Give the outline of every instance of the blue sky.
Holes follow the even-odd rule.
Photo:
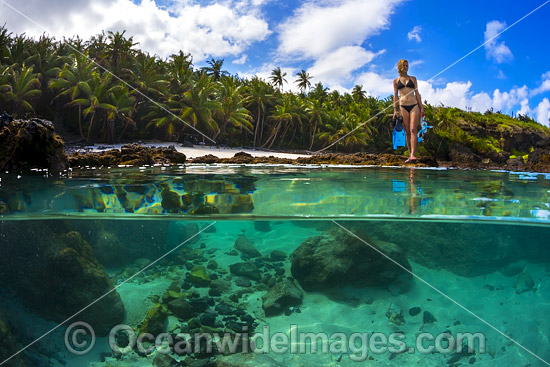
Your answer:
[[[204,66],[209,58],[224,59],[224,68],[231,73],[247,77],[257,75],[267,79],[274,67],[281,67],[287,74],[286,90],[295,90],[295,74],[303,68],[313,76],[313,82],[321,82],[332,90],[349,90],[358,83],[371,95],[385,97],[392,93],[391,81],[396,75],[396,62],[402,58],[409,59],[410,73],[418,78],[422,98],[435,105],[441,104],[483,112],[491,107],[506,113],[526,114],[549,126],[550,112],[550,68],[545,21],[550,15],[550,4],[544,0],[527,0],[519,2],[506,2],[491,0],[474,1],[396,0],[308,0],[296,1],[258,0],[98,0],[91,2],[84,0],[27,0],[23,2],[4,0],[40,25],[35,24],[0,2],[0,19],[13,32],[37,36],[45,32],[58,38],[78,34],[84,39],[103,30],[126,31],[139,43],[141,48],[165,58],[181,49],[192,54],[196,68]],[[543,7],[459,63],[435,78],[431,78],[497,33],[544,3]]]

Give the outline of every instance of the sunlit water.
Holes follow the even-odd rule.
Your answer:
[[[8,322],[12,338],[5,349],[0,348],[0,363],[37,339],[43,338],[3,365],[68,366],[419,366],[470,365],[479,366],[546,366],[550,358],[550,277],[550,179],[549,175],[502,172],[379,168],[331,168],[190,166],[75,171],[63,178],[44,178],[42,172],[22,177],[4,174],[0,183],[1,313]],[[128,325],[139,336],[149,330],[152,334],[213,333],[235,335],[235,328],[246,326],[257,352],[224,357],[216,352],[195,351],[176,353],[173,346],[153,347],[147,352],[129,349],[118,355],[109,344],[108,332],[120,324]],[[266,315],[264,295],[291,277],[304,297],[300,302],[282,306],[279,312]],[[80,320],[91,324],[97,336],[94,347],[82,356],[69,350],[79,344],[84,350],[92,339],[67,328]],[[458,354],[452,343],[462,332],[478,335],[473,347]],[[299,269],[298,262],[316,251],[316,264]],[[325,342],[298,339],[306,333],[314,333]],[[237,263],[246,264],[243,274],[234,270]],[[89,305],[115,287],[114,291],[93,305]],[[266,336],[271,342],[262,354]],[[119,336],[120,348],[128,341]]]

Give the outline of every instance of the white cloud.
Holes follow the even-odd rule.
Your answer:
[[[548,98],[544,98],[534,110],[534,112],[536,116],[536,120],[540,123],[546,126],[550,126],[550,102]]]
[[[385,98],[390,95],[393,95],[393,78],[386,78],[376,73],[372,72],[365,72],[359,75],[355,83],[357,85],[362,85],[364,90],[369,94],[367,95],[381,98]]]
[[[484,34],[486,44],[485,45],[486,55],[488,59],[492,59],[499,63],[509,62],[513,61],[514,57],[511,51],[505,44],[505,42],[497,42],[497,34],[501,32],[506,26],[506,22],[501,22],[494,20],[495,21],[488,22],[486,26],[486,30]]]
[[[59,39],[78,34],[83,40],[104,30],[119,31],[127,30],[126,36],[133,36],[135,41],[140,43],[140,48],[163,57],[182,50],[192,54],[195,62],[211,57],[222,57],[228,55],[239,55],[253,43],[264,40],[270,33],[267,22],[257,15],[254,8],[247,12],[232,5],[232,1],[227,1],[223,4],[211,4],[203,7],[193,0],[183,0],[168,9],[159,8],[153,0],[142,0],[138,5],[130,0],[97,0],[93,2],[78,0],[49,2],[45,7],[42,0],[28,0],[17,5],[21,12],[40,23],[42,27],[39,27],[0,3],[0,18],[8,19],[7,26],[10,31],[37,37],[45,32]]]
[[[471,98],[469,103],[469,107],[471,107],[473,111],[484,112],[491,108],[493,102],[491,98],[488,93],[482,92],[475,95]]]
[[[550,71],[545,73],[542,76],[542,81],[540,86],[536,88],[531,91],[531,96],[534,96],[543,93],[547,91],[550,91]]]
[[[389,18],[395,7],[401,0],[375,1],[351,0],[316,1],[309,0],[294,12],[293,16],[280,25],[279,29],[280,33],[279,38],[280,43],[278,53],[282,55],[304,58],[315,58],[345,46],[359,46],[369,37],[375,34],[389,25]]]
[[[313,76],[316,80],[321,81],[329,87],[333,87],[347,81],[351,81],[351,73],[372,61],[373,58],[385,51],[375,53],[368,51],[361,47],[357,46],[345,46],[319,57],[312,67],[308,69],[308,73]]]
[[[420,26],[416,26],[409,32],[408,32],[407,36],[409,40],[414,40],[418,43],[420,43],[422,40],[420,36],[420,33],[422,29]]]
[[[513,88],[508,92],[502,92],[497,88],[493,93],[493,106],[495,110],[502,110],[509,111],[515,106],[521,103],[521,101],[527,99],[528,93],[528,88],[524,85],[523,87],[517,88]]]
[[[418,80],[418,87],[423,101],[426,100],[433,105],[438,105],[442,104],[446,106],[451,106],[463,109],[467,106],[470,106],[467,96],[472,85],[471,81],[465,82],[448,82],[444,88],[434,88],[432,84],[424,81]]]
[[[248,55],[244,54],[240,57],[241,58],[232,61],[232,63],[239,65],[241,65],[245,64],[248,59]]]
[[[414,68],[415,66],[422,65],[424,62],[424,60],[413,60],[409,62],[409,66],[410,68]]]

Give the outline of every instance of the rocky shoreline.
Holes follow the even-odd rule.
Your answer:
[[[220,158],[211,154],[190,159],[173,147],[149,147],[137,144],[123,145],[121,149],[113,149],[102,152],[76,152],[73,147],[66,147],[61,137],[55,133],[53,124],[47,120],[33,119],[28,121],[15,121],[0,130],[0,170],[20,172],[35,168],[40,169],[47,169],[52,172],[61,172],[70,168],[88,167],[129,166],[142,166],[160,164],[279,164],[302,165],[345,165],[427,167],[442,167],[466,169],[497,169],[546,173],[550,172],[550,138],[541,139],[536,142],[531,153],[526,157],[508,158],[500,155],[496,157],[490,154],[483,156],[474,153],[467,147],[456,144],[450,148],[449,154],[450,160],[442,160],[427,156],[421,157],[414,163],[405,163],[406,156],[388,153],[325,153],[292,159],[273,156],[265,157],[255,157],[248,153],[240,152],[229,158]]]

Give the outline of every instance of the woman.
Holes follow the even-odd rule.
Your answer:
[[[425,116],[421,98],[418,88],[417,79],[413,76],[408,76],[408,61],[401,59],[397,65],[399,77],[393,80],[394,94],[394,118],[397,118],[398,114],[397,106],[399,93],[400,114],[401,114],[406,133],[406,142],[410,155],[405,163],[410,163],[416,161],[415,153],[418,140],[418,125],[420,116]]]

